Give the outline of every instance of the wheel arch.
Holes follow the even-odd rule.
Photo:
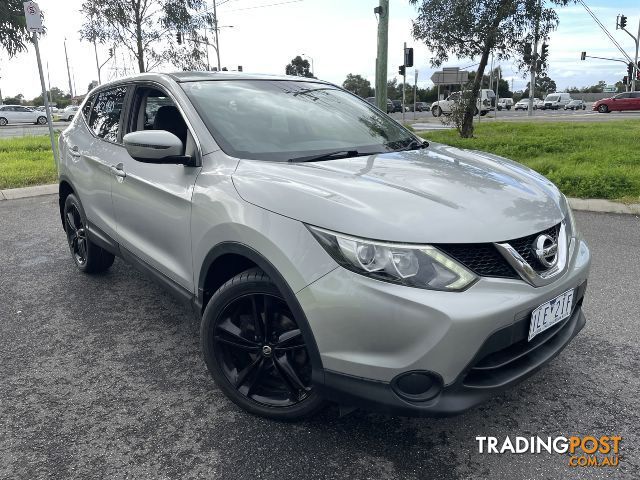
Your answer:
[[[207,303],[217,288],[237,274],[249,268],[258,267],[272,280],[290,307],[298,325],[303,334],[311,360],[314,382],[324,383],[324,374],[320,354],[312,330],[301,306],[295,294],[285,279],[273,264],[259,252],[247,245],[236,242],[222,242],[211,249],[205,257],[199,272],[196,303],[200,313],[204,312]]]
[[[78,195],[76,190],[69,179],[63,176],[61,176],[59,184],[59,207],[60,217],[63,228],[65,224],[64,219],[64,205],[67,197],[70,194]]]

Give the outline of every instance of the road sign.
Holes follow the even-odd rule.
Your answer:
[[[24,2],[24,8],[26,20],[27,28],[30,32],[43,32],[43,26],[41,12],[39,7],[37,3],[33,1]]]
[[[463,84],[468,81],[469,71],[461,71],[456,67],[452,68],[444,68],[443,71],[436,72],[435,71],[431,77],[431,81],[436,85],[459,84]]]
[[[614,85],[607,85],[603,88],[603,92],[612,93],[616,92],[617,90],[616,86]]]

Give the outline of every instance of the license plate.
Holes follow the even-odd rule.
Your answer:
[[[541,305],[532,312],[529,332],[528,337],[529,342],[537,335],[570,316],[571,312],[574,294],[574,289],[572,289]]]

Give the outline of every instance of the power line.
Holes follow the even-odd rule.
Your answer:
[[[288,1],[270,4],[254,6],[252,7],[248,7],[230,10],[226,10],[226,12],[240,11],[261,8],[276,6],[288,4],[297,3],[304,1],[305,0],[290,0],[292,1]],[[231,0],[226,0],[229,1]]]
[[[633,60],[631,58],[610,33],[586,4],[583,0],[578,0],[578,3],[582,4],[582,5],[589,14],[605,33],[609,39],[610,39],[623,55],[627,58],[629,62],[633,63]]]

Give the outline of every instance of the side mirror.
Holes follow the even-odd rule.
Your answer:
[[[196,161],[193,157],[183,155],[184,146],[182,142],[176,135],[164,130],[147,130],[145,131],[139,131],[126,134],[123,139],[124,146],[131,157],[139,161],[148,163],[169,164],[179,164],[187,166],[195,166]]]

